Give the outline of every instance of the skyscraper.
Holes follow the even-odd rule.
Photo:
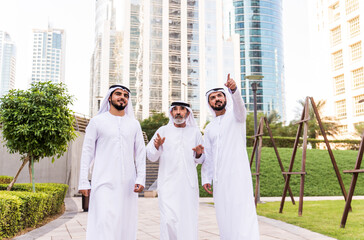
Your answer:
[[[340,134],[336,137],[341,137],[350,138],[354,136],[355,126],[364,122],[364,102],[359,102],[364,99],[364,61],[362,51],[364,38],[363,29],[364,25],[362,19],[364,15],[364,6],[362,1],[356,0],[347,0],[325,1],[311,0],[314,19],[313,24],[315,45],[322,51],[316,53],[318,57],[318,61],[313,63],[320,66],[319,71],[323,72],[321,79],[327,87],[328,97],[328,112],[333,114],[339,121],[340,125]]]
[[[63,30],[59,29],[54,29],[50,27],[46,30],[33,29],[33,42],[32,65],[32,71],[31,82],[38,81],[49,81],[57,83],[65,82],[65,34]]]
[[[234,0],[233,2],[235,11],[230,14],[234,17],[224,21],[230,21],[234,26],[235,32],[240,35],[240,46],[241,88],[242,95],[247,107],[248,111],[253,111],[253,92],[251,86],[252,81],[257,81],[258,88],[257,93],[257,110],[269,114],[274,110],[278,112],[284,121],[286,117],[285,108],[285,100],[284,77],[282,24],[282,1],[258,0],[245,1],[243,0]],[[258,80],[251,80],[251,78],[262,78]]]
[[[136,95],[140,92],[137,79],[139,75],[138,61],[141,56],[140,51],[140,9],[141,5],[138,0],[127,0],[123,1],[105,0],[97,0],[95,8],[95,47],[91,62],[90,97],[90,116],[94,116],[98,111],[104,94],[110,85],[117,83],[126,85],[130,88],[134,106],[136,105]]]
[[[173,101],[182,99],[189,102],[200,127],[204,126],[208,118],[205,95],[206,90],[213,87],[222,86],[228,72],[234,74],[234,63],[240,61],[234,51],[238,51],[237,39],[230,35],[228,40],[223,37],[222,10],[223,4],[221,0],[198,1],[194,0],[153,0],[144,2],[143,29],[143,97],[139,108],[142,112],[142,117],[146,118],[154,111],[167,113],[169,104]]]
[[[3,31],[0,31],[0,97],[4,95],[5,94],[7,94],[10,89],[14,88],[15,82],[16,52],[16,48],[15,44],[11,39],[9,34]]]
[[[223,36],[222,13],[221,9],[223,5],[221,0],[198,1],[194,0],[153,0],[149,1],[131,0],[122,1],[104,0],[96,0],[96,41],[94,55],[92,60],[91,99],[90,116],[94,115],[98,109],[98,104],[102,99],[101,95],[116,77],[102,74],[108,72],[112,65],[119,66],[116,72],[121,73],[117,81],[130,87],[135,113],[138,119],[146,119],[155,112],[163,112],[167,114],[171,102],[182,99],[190,103],[196,119],[201,127],[205,124],[207,117],[206,103],[204,94],[208,88],[221,86],[226,78],[225,71],[233,73],[235,65],[239,62],[238,49],[238,39],[232,35],[225,41]],[[108,29],[115,29],[121,37],[114,59],[109,56],[111,46],[105,36],[111,36]],[[96,91],[103,88],[101,92]],[[123,25],[118,28],[118,24]]]

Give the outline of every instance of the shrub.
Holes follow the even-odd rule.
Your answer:
[[[34,227],[42,221],[46,217],[60,212],[66,193],[68,189],[68,185],[64,184],[48,183],[42,183],[34,184],[37,192],[33,193],[32,190],[32,184],[15,184],[11,191],[3,191],[7,189],[7,184],[0,184],[0,208],[1,212],[0,217],[0,238],[7,238],[12,236],[20,230],[26,227]]]
[[[47,207],[45,210],[45,216],[52,215],[60,212],[64,199],[68,189],[68,185],[64,184],[54,183],[39,183],[35,184],[35,186],[36,191],[37,191],[49,194],[53,197],[47,201]],[[13,191],[20,191],[31,192],[32,190],[32,184],[28,183],[21,183],[19,184],[15,184],[12,190]],[[6,190],[7,185],[1,184],[0,185],[0,190]]]
[[[22,202],[17,196],[13,196],[3,192],[0,192],[0,237],[1,239],[10,237],[12,236],[21,229],[21,223],[20,225],[21,219],[21,206]]]
[[[13,179],[13,177],[9,176],[0,176],[0,184],[10,184]]]
[[[6,191],[9,195],[16,196],[22,200],[21,209],[20,208],[21,214],[21,223],[22,227],[34,227],[44,219],[48,215],[47,213],[48,207],[47,203],[51,202],[52,196],[48,194],[40,192],[35,193],[29,192],[22,192],[14,191],[10,192]]]

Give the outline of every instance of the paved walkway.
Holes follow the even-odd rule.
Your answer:
[[[16,238],[18,240],[30,240],[34,239],[43,240],[58,240],[81,239],[85,239],[87,222],[87,213],[82,212],[81,201],[81,197],[76,198],[65,198],[66,207],[66,211],[62,216],[42,227],[34,230]],[[324,240],[334,239],[290,224],[279,221],[259,216],[259,224],[261,240]],[[159,239],[159,218],[158,199],[154,198],[138,198],[139,208],[138,229],[137,240],[148,240]],[[210,198],[201,198],[199,212],[199,239],[208,240],[219,240],[219,234],[213,205],[207,204],[213,200]],[[304,201],[315,200],[329,200],[344,199],[341,197],[305,197]],[[261,198],[263,202],[276,201],[280,201],[280,198]],[[355,197],[355,199],[364,199],[364,197]]]

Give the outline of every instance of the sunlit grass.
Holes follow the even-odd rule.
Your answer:
[[[298,217],[298,200],[294,206],[290,201],[286,201],[284,207],[282,215],[279,212],[280,202],[271,202],[262,204],[258,204],[257,209],[258,215],[279,220],[301,227],[335,238],[342,240],[351,240],[364,239],[364,200],[352,200],[352,207],[353,211],[349,213],[347,222],[345,228],[340,228],[340,224],[345,204],[344,200],[334,200],[332,201],[304,201],[303,206],[303,216]]]

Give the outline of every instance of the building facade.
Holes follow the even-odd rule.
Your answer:
[[[130,87],[135,113],[138,119],[144,119],[156,112],[168,113],[171,102],[179,100],[184,100],[190,103],[195,117],[200,126],[204,125],[209,117],[206,105],[205,92],[212,87],[223,86],[227,73],[234,75],[234,68],[238,69],[236,77],[240,83],[240,67],[235,63],[239,63],[239,39],[234,33],[227,37],[223,37],[223,0],[200,1],[194,0],[152,0],[148,1],[134,0],[121,1],[122,3],[111,0],[96,0],[96,32],[95,49],[91,64],[91,95],[90,116],[96,115],[99,105],[108,86],[113,82],[123,83]],[[111,43],[112,30],[120,34],[120,43],[116,49],[114,57],[110,56]],[[105,74],[113,69],[120,74],[114,75]],[[122,17],[118,18],[118,12],[123,12]],[[122,25],[119,29],[118,24]]]
[[[9,90],[14,88],[15,84],[16,62],[16,48],[15,44],[11,39],[10,35],[6,32],[2,31],[0,31],[0,97],[8,93]]]
[[[284,122],[286,118],[285,101],[285,90],[283,48],[282,23],[282,1],[278,0],[274,1],[270,0],[233,0],[234,9],[233,18],[229,17],[227,20],[233,24],[235,32],[239,34],[240,48],[241,93],[246,104],[248,111],[253,111],[254,107],[253,94],[251,86],[253,81],[257,82],[257,110],[268,114],[274,111],[278,112]]]
[[[50,27],[46,30],[33,29],[32,68],[31,82],[43,81],[50,81],[56,83],[65,82],[65,49],[66,45],[65,34],[64,30],[58,29],[54,29]]]
[[[330,90],[330,95],[327,102],[331,106],[333,114],[340,123],[340,133],[337,137],[351,138],[358,134],[355,127],[360,124],[364,124],[364,101],[364,86],[364,61],[362,52],[364,37],[364,25],[363,21],[364,15],[364,2],[357,0],[341,0],[319,1],[314,0],[313,3],[315,7],[315,28],[317,31],[317,36],[322,36],[326,41],[321,45],[326,45],[324,54],[327,56],[328,73],[325,79]]]

